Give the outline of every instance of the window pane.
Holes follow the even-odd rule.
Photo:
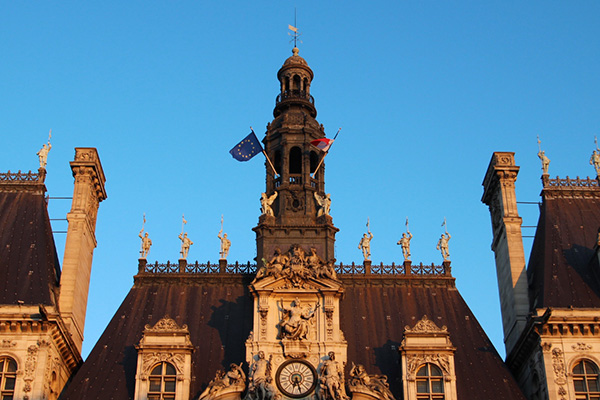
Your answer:
[[[3,396],[2,395],[2,400],[13,400],[13,394],[8,394]]]
[[[17,370],[17,366],[15,361],[11,359],[12,360],[8,360],[8,366],[7,371],[10,372],[16,372]]]
[[[583,363],[579,362],[573,369],[573,373],[576,374],[580,375],[584,373],[583,368]]]
[[[160,392],[161,390],[161,380],[159,379],[151,379],[150,381],[149,390],[152,392]]]
[[[574,385],[576,393],[577,392],[585,392],[586,390],[584,382],[581,380],[574,380]]]
[[[170,393],[174,393],[176,384],[175,380],[165,380],[165,382],[164,391]]]
[[[151,394],[150,393],[147,397],[148,400],[160,400],[160,395]]]
[[[442,373],[440,369],[436,366],[435,365],[429,364],[430,365],[430,369],[431,371],[430,376],[442,376]]]
[[[158,375],[158,376],[162,375],[162,364],[160,364],[153,368],[153,369],[150,375]]]
[[[441,380],[432,380],[431,383],[431,392],[434,393],[443,393],[443,385]]]
[[[428,381],[417,381],[417,393],[429,393]]]
[[[5,379],[4,390],[14,390],[15,384],[15,377],[6,377]]]
[[[428,364],[424,365],[418,370],[417,375],[418,376],[428,376],[427,365]]]
[[[165,375],[176,375],[176,371],[173,365],[168,363],[166,365],[166,371]]]

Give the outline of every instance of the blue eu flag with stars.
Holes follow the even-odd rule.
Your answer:
[[[261,145],[253,130],[251,133],[229,151],[233,158],[239,161],[247,161],[263,150]]]

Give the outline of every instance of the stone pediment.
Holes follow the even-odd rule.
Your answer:
[[[299,245],[293,245],[288,251],[284,253],[280,249],[276,249],[274,254],[270,261],[266,262],[258,271],[252,285],[256,290],[267,289],[265,290],[283,289],[324,290],[336,290],[341,288],[341,282],[337,280],[337,276],[334,269],[334,261],[326,262],[321,259],[316,253],[315,249],[312,247],[308,253]]]

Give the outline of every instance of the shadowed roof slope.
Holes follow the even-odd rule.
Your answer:
[[[57,294],[60,271],[45,200],[43,192],[26,190],[12,191],[5,191],[4,183],[0,181],[0,304],[34,304],[55,305],[55,295]]]
[[[595,249],[600,223],[600,189],[596,186],[583,191],[581,187],[563,187],[560,191],[545,187],[542,193],[543,201],[540,211],[540,216],[528,268],[528,277],[530,284],[530,302],[532,309],[546,307],[576,308],[600,307],[600,285],[592,267],[597,264],[595,260]]]

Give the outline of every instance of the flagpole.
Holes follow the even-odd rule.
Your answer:
[[[274,172],[275,175],[279,175],[276,170],[267,154],[262,147],[262,144],[261,146],[262,152],[266,158],[266,159]],[[252,133],[256,135],[252,127],[250,127]]]
[[[337,137],[342,128],[340,127],[334,137],[331,145],[325,154],[324,154],[315,170],[312,175],[313,178],[313,180],[316,175],[326,156],[331,148]]]

